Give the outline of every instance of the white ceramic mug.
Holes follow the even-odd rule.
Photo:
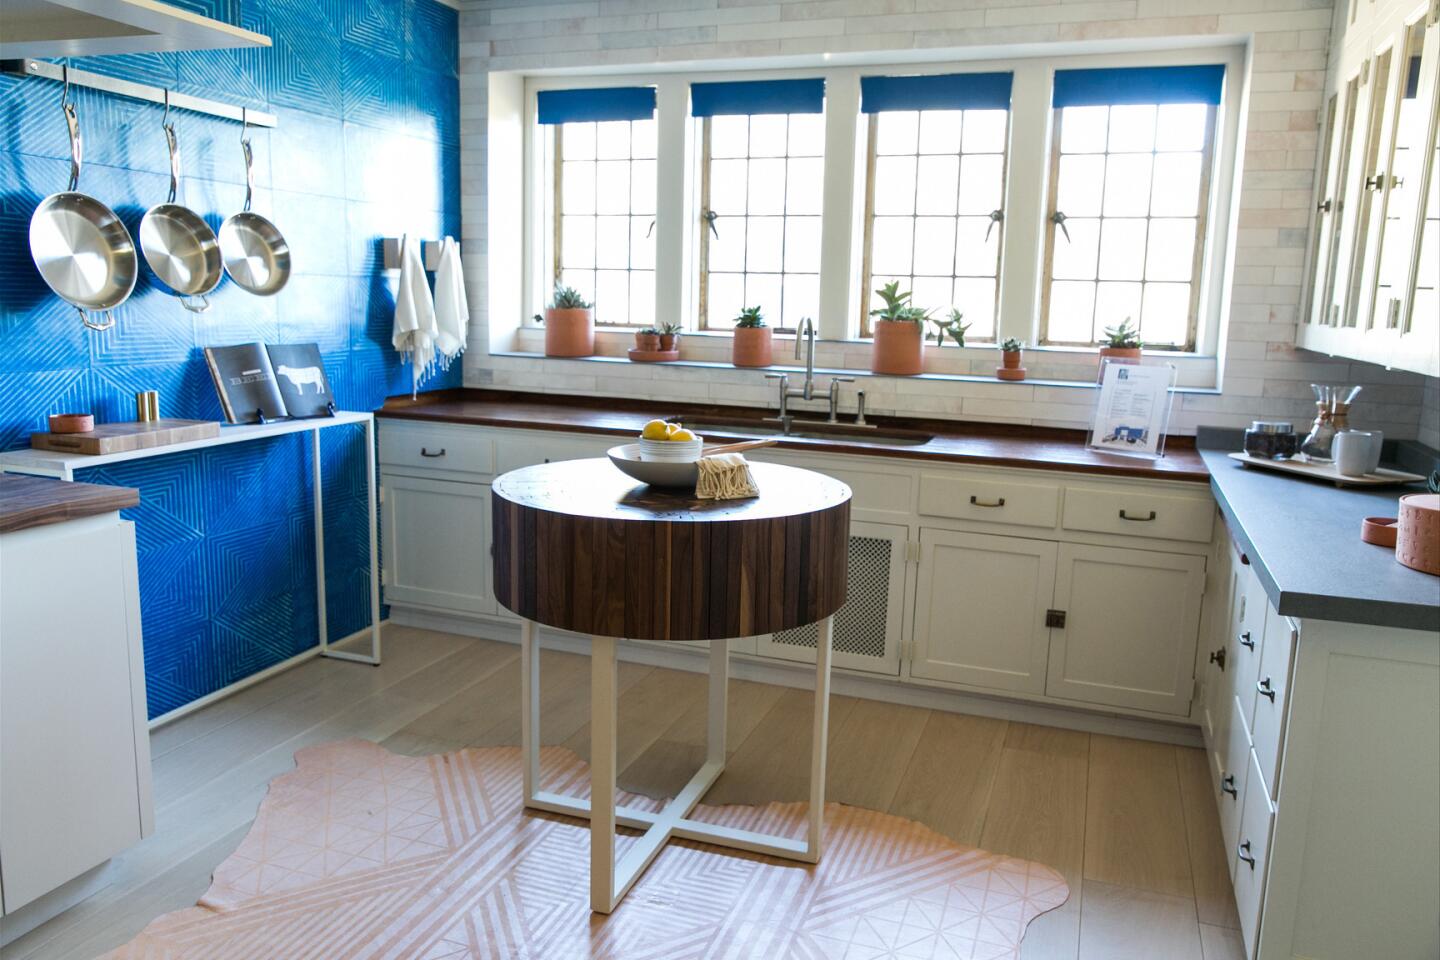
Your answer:
[[[1374,473],[1378,467],[1383,439],[1383,433],[1379,431],[1369,431],[1347,430],[1336,434],[1334,438],[1333,455],[1337,470],[1342,476],[1359,477]]]

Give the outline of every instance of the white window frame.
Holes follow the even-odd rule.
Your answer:
[[[1055,69],[1222,63],[1227,67],[1224,95],[1217,110],[1202,250],[1196,355],[1207,358],[1218,354],[1223,317],[1229,301],[1229,272],[1239,191],[1235,177],[1242,99],[1248,76],[1248,49],[1243,46],[1199,46],[1154,50],[947,61],[941,51],[927,63],[868,62],[836,66],[821,60],[812,65],[768,70],[760,60],[751,69],[681,71],[663,66],[647,71],[585,76],[524,75],[522,104],[524,196],[520,302],[523,326],[534,326],[532,315],[542,312],[550,293],[553,173],[536,124],[536,93],[548,89],[649,85],[657,90],[656,322],[677,318],[688,333],[727,336],[725,329],[699,330],[700,148],[689,112],[689,85],[696,82],[822,77],[826,80],[824,182],[818,335],[825,340],[860,340],[859,312],[869,293],[861,289],[869,119],[860,113],[860,77],[1008,71],[1013,77],[1004,195],[997,337],[1015,337],[1033,344],[1039,340],[1054,117],[1050,102]],[[1092,352],[1096,348],[1055,346],[1046,350]]]

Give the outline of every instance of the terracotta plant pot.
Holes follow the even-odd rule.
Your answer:
[[[770,327],[751,327],[747,328],[737,327],[734,331],[732,350],[732,364],[738,367],[760,367],[769,366],[773,362],[772,353],[772,332]]]
[[[647,334],[635,333],[636,349],[642,351],[655,352],[660,350],[661,337],[657,334]]]
[[[568,308],[564,309],[548,308],[545,315],[545,355],[551,357],[578,357],[589,356],[594,353],[594,332],[593,311],[589,308]]]
[[[998,379],[1009,381],[1020,381],[1026,378],[1026,370],[1022,365],[1023,351],[1002,351],[1002,366],[995,371]]]
[[[1100,348],[1099,353],[1101,360],[1097,377],[1097,382],[1102,381],[1105,367],[1103,360],[1105,357],[1139,363],[1143,350],[1139,347],[1127,348],[1106,346]]]
[[[659,337],[660,350],[665,351],[669,351],[677,349],[679,338],[679,334],[661,334]]]
[[[879,320],[874,322],[874,340],[872,352],[872,373],[908,376],[921,374],[923,365],[923,347],[922,328],[918,322]]]

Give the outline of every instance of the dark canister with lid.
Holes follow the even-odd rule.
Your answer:
[[[1288,459],[1297,453],[1299,446],[1299,439],[1290,421],[1265,421],[1257,420],[1244,433],[1244,451],[1252,456],[1270,459]]]

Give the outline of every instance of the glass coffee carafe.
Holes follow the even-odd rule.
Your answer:
[[[1301,444],[1301,453],[1311,460],[1328,461],[1332,459],[1332,449],[1335,433],[1348,429],[1348,414],[1350,406],[1363,387],[1356,385],[1334,385],[1310,384],[1316,399],[1316,415],[1309,432]]]

